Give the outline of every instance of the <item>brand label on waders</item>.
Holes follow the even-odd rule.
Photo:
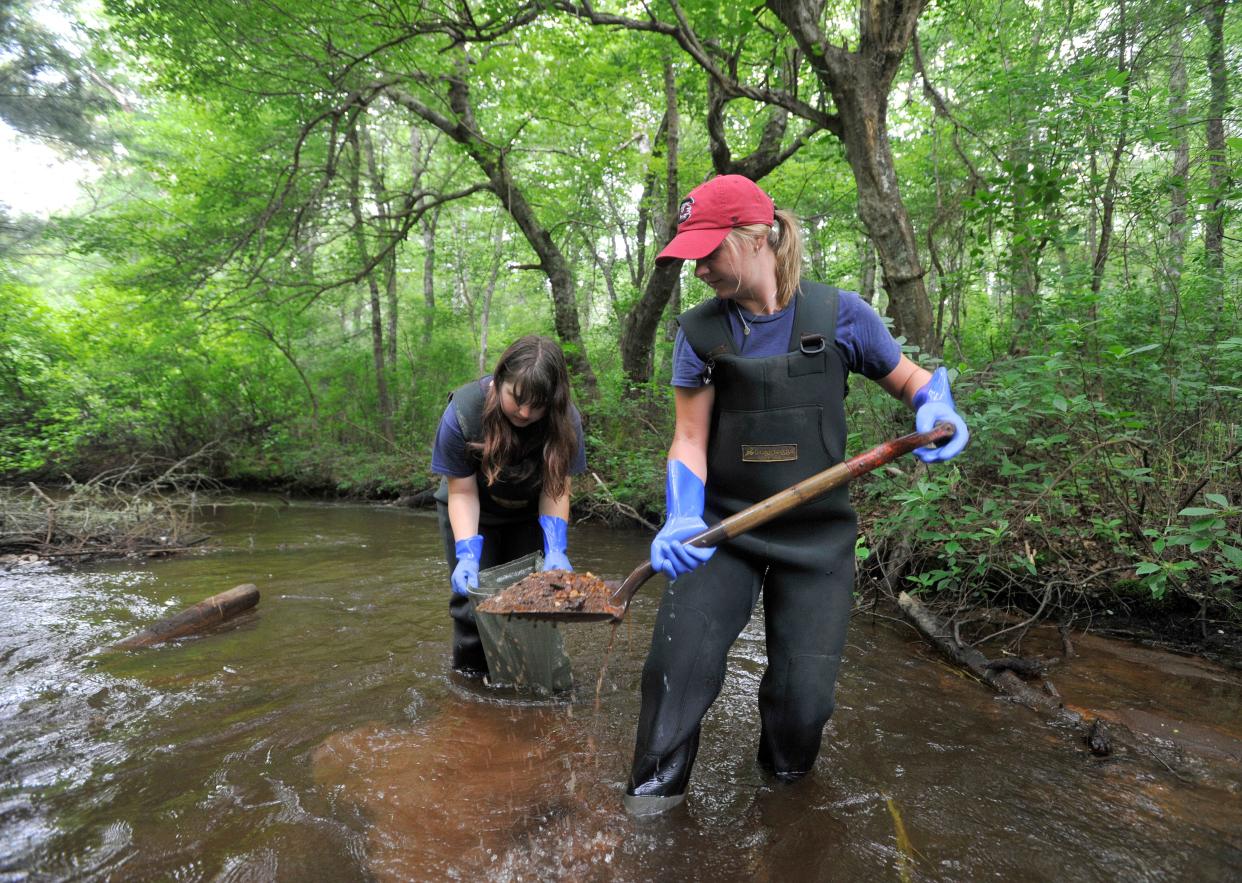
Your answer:
[[[527,507],[529,501],[523,500],[517,500],[498,497],[493,495],[491,499],[499,506],[508,509],[521,509]]]
[[[781,444],[777,445],[742,445],[742,462],[757,462],[761,463],[794,461],[798,459],[798,444]]]

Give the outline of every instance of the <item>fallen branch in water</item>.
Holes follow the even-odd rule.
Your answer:
[[[1014,672],[1001,667],[993,667],[987,657],[975,648],[962,644],[954,637],[952,629],[912,596],[902,591],[898,596],[898,603],[904,614],[933,645],[946,657],[965,668],[998,691],[1033,709],[1049,712],[1075,725],[1081,724],[1081,716],[1062,707],[1059,699],[1031,687],[1019,678]]]
[[[1029,708],[1050,716],[1059,724],[1066,725],[1078,735],[1079,741],[1095,755],[1101,757],[1110,755],[1116,746],[1153,759],[1181,780],[1192,783],[1202,781],[1204,773],[1193,764],[1186,763],[1176,750],[1176,743],[1164,744],[1160,738],[1133,731],[1112,717],[1084,709],[1080,712],[1066,707],[1056,689],[1048,679],[1043,679],[1044,693],[1030,686],[1005,666],[992,663],[979,651],[956,640],[951,627],[908,593],[901,592],[897,601],[904,615],[938,651],[1007,697]]]

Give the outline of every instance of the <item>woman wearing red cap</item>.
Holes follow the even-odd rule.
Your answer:
[[[946,420],[958,430],[948,445],[914,452],[927,463],[951,459],[967,445],[967,426],[955,410],[945,369],[930,373],[906,359],[876,313],[857,294],[801,280],[802,246],[797,220],[746,177],[726,174],[695,188],[681,204],[678,232],[657,260],[696,260],[695,273],[717,296],[682,315],[674,352],[676,427],[668,455],[665,523],[651,546],[651,563],[669,577],[644,670],[636,750],[624,803],[638,815],[662,812],[683,801],[697,750],[701,721],[722,687],[729,648],[747,623],[762,591],[764,602],[768,665],[759,688],[761,723],[757,761],[780,781],[794,781],[811,771],[834,703],[834,690],[852,602],[856,521],[845,487],[713,549],[682,544],[707,526],[844,459],[846,429],[843,404],[849,371],[863,374],[915,409],[920,432]]]

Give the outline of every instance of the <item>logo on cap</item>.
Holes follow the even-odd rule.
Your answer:
[[[693,197],[687,196],[680,204],[678,219],[678,225],[683,224],[689,220],[692,212],[692,207],[695,201]]]

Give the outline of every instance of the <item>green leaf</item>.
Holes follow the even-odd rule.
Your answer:
[[[1160,565],[1150,562],[1141,562],[1136,568],[1136,574],[1140,575],[1145,575],[1159,572],[1161,569]]]
[[[1217,514],[1217,510],[1213,509],[1198,507],[1189,507],[1177,513],[1182,516],[1213,516]]]

